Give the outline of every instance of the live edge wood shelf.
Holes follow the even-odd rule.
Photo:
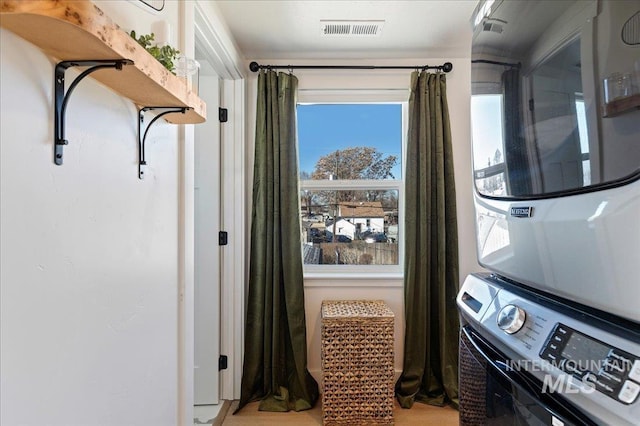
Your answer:
[[[65,114],[68,98],[77,84],[89,74],[96,80],[138,105],[139,178],[144,178],[145,158],[145,139],[149,127],[160,117],[173,124],[196,124],[206,121],[206,105],[194,92],[187,90],[187,82],[169,71],[89,0],[0,0],[0,25],[37,46],[47,54],[59,60],[55,70],[55,106],[54,163],[62,165],[63,154],[61,149],[68,143],[65,137]],[[69,86],[65,94],[65,70],[74,66],[87,67]],[[142,137],[142,125],[145,111],[158,110],[156,117],[148,123]]]
[[[191,108],[184,113],[169,114],[164,117],[168,122],[176,124],[196,124],[206,121],[206,105],[195,93],[187,91],[185,81],[168,71],[152,56],[90,1],[86,0],[2,0],[0,8],[0,25],[36,45],[49,55],[62,61],[110,59],[129,59],[134,64],[124,66],[121,71],[109,70],[99,70],[92,77],[121,95],[130,99],[139,106],[165,106],[186,107]]]
[[[607,118],[610,117],[614,117],[632,110],[640,110],[640,94],[635,94],[628,97],[617,99],[605,104],[604,108],[603,117]]]

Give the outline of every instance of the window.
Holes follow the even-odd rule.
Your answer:
[[[585,108],[584,99],[582,93],[576,93],[575,96],[576,116],[578,127],[583,173],[583,186],[587,186],[591,184],[591,171],[590,164],[589,145],[587,127],[586,111]]]
[[[399,272],[401,263],[399,245],[403,182],[402,160],[403,146],[403,103],[362,103],[324,104],[299,104],[297,109],[301,200],[305,272],[371,272],[378,271]]]
[[[503,151],[504,147],[502,130],[503,126],[503,98],[501,94],[485,94],[471,96],[471,109],[474,119],[472,123],[474,174],[477,189],[483,194],[497,196],[505,195],[505,167]]]

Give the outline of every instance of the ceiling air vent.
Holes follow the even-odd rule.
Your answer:
[[[366,36],[378,36],[380,35],[385,22],[384,20],[355,21],[343,21],[335,20],[331,21],[327,20],[320,21],[320,28],[322,36],[355,36],[359,37]]]
[[[485,21],[483,24],[483,31],[487,31],[494,32],[500,34],[503,32],[503,26],[500,24]]]

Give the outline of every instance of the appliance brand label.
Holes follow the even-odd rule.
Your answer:
[[[511,216],[516,217],[524,218],[525,217],[531,217],[533,212],[533,207],[529,206],[524,207],[520,206],[521,207],[511,207]]]

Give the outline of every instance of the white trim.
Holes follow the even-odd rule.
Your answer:
[[[219,18],[217,7],[214,2],[202,0],[196,0],[192,2],[195,13],[194,20],[194,26],[199,35],[200,41],[205,44],[197,44],[213,67],[217,75],[224,79],[240,79],[244,78],[243,65],[238,50],[229,36],[228,31],[223,20]]]
[[[300,89],[298,92],[298,104],[305,104],[332,103],[403,103],[408,101],[410,93],[409,89],[307,89]]]
[[[601,152],[598,146],[599,119],[597,107],[586,108],[587,125],[590,159],[591,164],[601,164]],[[584,23],[580,35],[580,39],[581,59],[584,64],[596,64],[597,60],[593,57],[596,50],[594,46],[596,38],[595,33],[596,29],[596,25],[593,19]],[[598,105],[598,91],[599,83],[597,82],[595,66],[585,66],[582,69],[582,76],[583,98],[586,105]],[[597,182],[602,181],[601,171],[599,167],[593,167],[591,170],[591,182]]]
[[[387,180],[301,180],[299,184],[301,189],[316,190],[338,190],[367,189],[374,190],[397,189],[402,187],[403,183],[401,180],[392,180]]]
[[[182,127],[179,133],[182,141],[179,145],[179,162],[180,166],[179,185],[180,190],[179,201],[179,222],[178,251],[179,255],[178,300],[178,361],[179,365],[178,380],[178,425],[191,425],[193,421],[194,379],[194,266],[195,263],[194,242],[194,132],[192,125]]]
[[[323,277],[334,279],[356,280],[357,279],[374,279],[378,277],[382,279],[386,279],[396,277],[403,278],[403,260],[399,258],[399,264],[379,265],[336,265],[326,264],[320,265],[308,264],[304,264],[304,278],[317,279]]]
[[[181,142],[179,146],[179,202],[178,269],[179,273],[178,306],[178,372],[177,423],[182,426],[193,425],[194,379],[194,318],[195,268],[194,231],[195,226],[194,191],[194,175],[195,171],[194,154],[194,142],[195,138],[193,125],[181,125],[179,132]],[[188,56],[193,56],[194,49],[193,14],[193,8],[189,7],[189,3],[181,3],[179,8],[180,20],[180,50]]]
[[[407,159],[406,158],[407,154],[409,109],[409,103],[408,101],[402,104],[402,138],[401,151],[403,168],[401,166],[401,178],[403,186],[403,190],[399,191],[398,202],[398,210],[399,214],[398,219],[398,225],[402,224],[402,226],[398,226],[398,235],[397,239],[399,247],[398,248],[398,260],[403,276],[404,276],[405,242],[404,244],[405,220],[405,214],[406,172]]]
[[[593,26],[589,23],[598,15],[598,1],[594,0],[577,2],[568,9],[549,26],[536,41],[529,51],[528,57],[522,70],[523,74],[527,75],[533,72],[533,70],[575,39],[580,33],[584,26]]]
[[[304,277],[305,282],[304,287],[330,287],[334,286],[341,287],[345,284],[337,282],[335,280],[358,280],[361,282],[349,282],[348,286],[359,287],[403,287],[403,272],[382,272],[378,273],[370,272],[360,272],[361,270],[349,273],[341,272],[305,272]],[[347,268],[350,265],[342,265]]]

